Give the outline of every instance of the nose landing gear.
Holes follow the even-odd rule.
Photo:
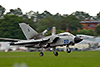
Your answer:
[[[68,48],[67,51],[67,53],[70,53],[71,51],[72,50]]]
[[[42,52],[40,52],[39,55],[42,56],[45,54]]]
[[[69,45],[66,45],[67,49],[67,53],[70,53],[71,52],[71,48],[70,50]]]
[[[53,52],[55,56],[58,56],[58,52],[55,51]]]
[[[43,56],[44,55],[43,51],[43,47],[42,46],[42,51],[38,54],[41,56]]]
[[[53,52],[55,56],[58,56],[58,52],[55,50],[55,46],[54,48],[54,52]]]

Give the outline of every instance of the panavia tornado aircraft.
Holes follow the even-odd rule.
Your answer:
[[[67,53],[70,53],[72,51],[69,49],[69,45],[75,45],[75,43],[77,43],[83,40],[83,39],[80,38],[75,36],[68,32],[61,33],[59,34],[55,34],[56,29],[55,28],[54,26],[53,28],[52,32],[53,31],[51,36],[44,36],[44,34],[48,31],[46,30],[45,30],[41,33],[40,34],[38,33],[27,24],[25,23],[19,23],[20,26],[24,34],[27,39],[28,40],[22,40],[14,39],[14,40],[18,42],[11,42],[10,45],[22,45],[29,48],[42,48],[41,52],[38,54],[41,56],[45,55],[43,53],[43,48],[47,48],[50,47],[55,48],[53,50],[55,51],[53,52],[55,56],[58,56],[58,52],[55,50],[56,46],[66,46],[67,48]],[[9,39],[8,37],[8,39],[4,38],[6,40],[13,40],[13,39]],[[1,39],[3,39],[2,37]]]

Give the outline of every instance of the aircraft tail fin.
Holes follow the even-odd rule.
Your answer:
[[[31,28],[28,24],[24,23],[19,23],[20,27],[22,30],[25,36],[28,40],[33,38],[34,36],[38,34],[35,30]]]

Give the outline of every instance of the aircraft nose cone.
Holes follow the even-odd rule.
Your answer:
[[[80,37],[75,37],[74,40],[75,43],[81,42],[83,39],[79,38]]]

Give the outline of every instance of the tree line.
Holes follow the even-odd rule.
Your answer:
[[[96,31],[96,33],[94,34],[91,34],[91,32],[93,33],[93,31],[87,30],[87,32],[80,29],[84,28],[83,27],[80,23],[81,20],[88,20],[86,19],[95,20],[99,20],[100,14],[100,13],[96,14],[98,15],[94,17],[89,15],[90,14],[80,11],[82,12],[77,11],[72,13],[73,14],[67,15],[69,14],[60,15],[62,14],[57,13],[54,15],[53,16],[50,12],[46,11],[45,11],[42,13],[31,11],[30,11],[25,14],[23,14],[22,10],[20,8],[14,9],[10,9],[10,11],[6,13],[3,13],[6,11],[6,7],[5,9],[4,7],[0,5],[0,37],[14,38],[23,39],[25,38],[18,24],[19,23],[26,23],[30,25],[32,27],[38,32],[40,33],[47,28],[50,28],[51,29],[54,25],[57,29],[57,33],[65,32],[67,28],[69,31],[70,32],[74,34],[80,33],[91,35],[99,35],[99,31],[97,30]],[[51,34],[51,30],[49,30],[47,35],[50,35]],[[99,29],[100,26],[98,26],[96,29]],[[78,32],[77,31],[78,29],[82,30]]]

